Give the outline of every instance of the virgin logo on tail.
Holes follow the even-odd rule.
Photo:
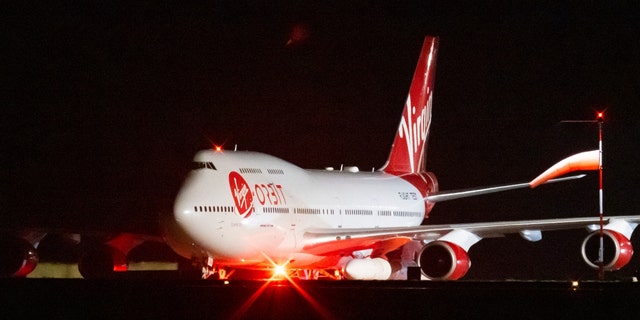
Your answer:
[[[426,37],[422,48],[411,84],[398,130],[387,162],[382,170],[388,173],[399,175],[410,173],[419,173],[425,171],[425,151],[431,119],[431,112],[433,92],[438,41],[437,37]]]
[[[427,141],[431,117],[431,112],[432,96],[429,91],[426,105],[420,108],[421,111],[416,118],[416,107],[411,105],[411,96],[408,97],[405,107],[406,113],[402,117],[398,133],[400,138],[404,139],[406,144],[408,159],[411,168],[418,168],[422,165],[419,162],[417,167],[416,165],[416,157],[420,162],[423,149],[423,144]]]

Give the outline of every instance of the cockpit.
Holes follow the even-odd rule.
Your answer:
[[[193,162],[192,163],[192,170],[207,169],[213,170],[217,170],[213,163],[211,162],[205,162],[195,161]]]

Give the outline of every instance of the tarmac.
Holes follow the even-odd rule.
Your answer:
[[[165,279],[158,273],[147,277],[97,280],[73,279],[0,279],[0,318],[30,319],[306,319],[533,319],[575,319],[632,318],[637,314],[640,283],[631,281],[586,281],[582,282],[560,281],[467,281],[445,282],[415,281],[333,281],[327,280],[305,281],[283,279],[272,281],[217,281]]]

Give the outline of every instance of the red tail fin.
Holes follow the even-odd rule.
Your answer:
[[[425,152],[431,119],[431,110],[438,43],[438,37],[427,36],[424,41],[416,69],[413,77],[400,124],[387,162],[382,169],[385,172],[395,174],[416,173],[425,172]]]

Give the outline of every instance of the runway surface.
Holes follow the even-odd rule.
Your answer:
[[[575,286],[570,282],[546,282],[542,281],[524,282],[480,282],[470,281],[448,282],[406,281],[365,282],[361,281],[229,281],[191,281],[151,279],[86,280],[80,279],[0,279],[0,302],[3,318],[30,319],[179,319],[429,319],[502,319],[507,318],[530,319],[564,319],[629,318],[637,313],[640,284],[636,282],[581,282]]]

